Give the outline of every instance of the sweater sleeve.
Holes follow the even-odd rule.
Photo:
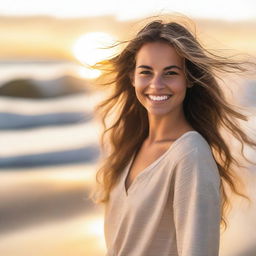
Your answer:
[[[173,203],[174,219],[176,235],[177,247],[179,256],[219,256],[220,225],[221,216],[220,207],[220,191],[219,193],[220,179],[218,169],[216,164],[210,152],[197,149],[199,148],[194,148],[193,150],[181,158],[177,164],[175,170]]]

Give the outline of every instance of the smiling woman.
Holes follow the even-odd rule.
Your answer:
[[[246,62],[237,62],[228,57],[218,56],[203,48],[192,33],[182,23],[158,19],[150,22],[144,26],[117,56],[97,63],[96,67],[100,67],[111,77],[111,81],[102,85],[112,86],[113,90],[106,100],[99,104],[96,109],[96,114],[100,114],[103,122],[102,147],[107,154],[106,158],[96,176],[100,186],[99,202],[105,203],[105,238],[108,251],[106,256],[138,255],[143,256],[167,255],[180,256],[219,256],[220,228],[227,227],[226,218],[227,207],[230,203],[227,189],[245,198],[250,199],[240,191],[240,178],[236,175],[234,166],[241,166],[232,152],[228,142],[221,132],[223,128],[241,143],[256,147],[256,143],[237,125],[237,120],[247,120],[247,117],[235,109],[225,98],[217,75],[221,73],[240,73],[246,70],[245,66]],[[106,122],[112,110],[117,108],[116,117],[110,123]]]
[[[136,95],[141,104],[147,109],[149,119],[154,122],[151,118],[158,115],[167,115],[172,118],[168,121],[170,130],[172,125],[177,126],[177,120],[185,122],[185,119],[182,106],[186,91],[187,83],[183,60],[177,53],[175,49],[164,42],[154,42],[152,43],[148,43],[142,46],[136,56],[136,66],[131,79],[132,83],[135,88]],[[176,113],[176,118],[174,118],[174,113]],[[173,115],[169,115],[171,111]],[[175,119],[175,123],[171,121]],[[191,88],[191,85],[187,86]],[[158,122],[159,118],[157,118]]]

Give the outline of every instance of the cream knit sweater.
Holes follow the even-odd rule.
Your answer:
[[[220,210],[220,178],[217,167],[208,144],[201,134],[195,131],[190,131],[185,133],[175,141],[164,154],[138,174],[126,192],[125,185],[125,179],[129,171],[134,155],[122,173],[118,182],[112,190],[110,196],[110,200],[105,208],[104,231],[107,250],[106,256],[218,256],[219,248],[221,211]]]

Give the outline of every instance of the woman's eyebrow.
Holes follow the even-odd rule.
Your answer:
[[[163,69],[164,71],[167,70],[175,68],[182,70],[182,68],[178,66],[174,65],[169,65],[171,66],[168,66]],[[153,68],[149,66],[145,65],[139,65],[141,66],[137,66],[137,68],[142,68],[146,69],[153,70]]]

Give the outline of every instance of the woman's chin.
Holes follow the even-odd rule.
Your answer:
[[[158,117],[163,117],[170,114],[170,111],[168,111],[164,109],[157,109],[159,110],[153,109],[155,110],[150,109],[150,111],[148,108],[147,113],[148,111],[148,115]]]

